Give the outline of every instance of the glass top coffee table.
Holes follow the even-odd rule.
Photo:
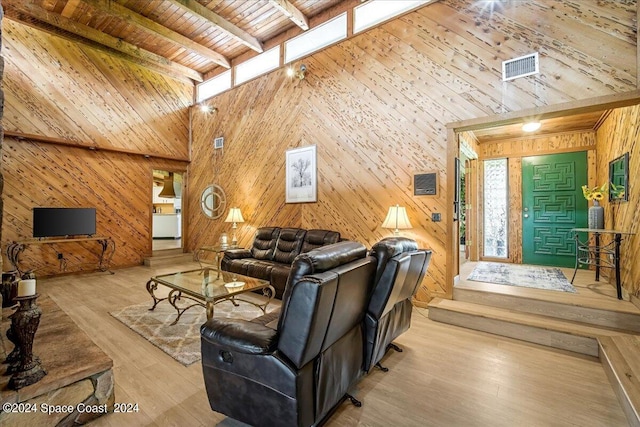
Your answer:
[[[194,306],[206,307],[207,319],[212,319],[215,305],[223,301],[229,301],[238,307],[238,301],[249,303],[259,308],[265,313],[268,305],[275,295],[275,291],[268,281],[263,280],[223,271],[219,273],[216,269],[210,268],[199,269],[155,276],[150,279],[146,285],[147,290],[153,299],[153,306],[148,310],[154,310],[159,302],[166,300],[175,308],[178,314],[172,325],[177,323],[184,312]],[[258,302],[238,296],[252,291],[261,291],[266,298],[266,302]],[[171,289],[167,297],[160,298],[154,294],[160,284]]]

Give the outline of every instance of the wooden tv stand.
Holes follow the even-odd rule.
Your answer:
[[[89,237],[57,238],[55,239],[32,239],[10,243],[7,247],[7,257],[12,266],[21,275],[28,270],[20,266],[20,256],[28,246],[35,245],[43,245],[62,244],[76,242],[81,242],[94,241],[100,244],[101,251],[97,267],[99,271],[109,271],[109,265],[115,251],[115,243],[111,237],[99,236],[91,236]],[[60,270],[65,272],[66,266],[66,262],[64,258],[60,258]]]

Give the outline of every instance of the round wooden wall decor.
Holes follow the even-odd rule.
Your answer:
[[[220,217],[224,214],[226,206],[226,196],[224,190],[218,184],[212,184],[204,189],[201,195],[201,208],[205,216],[206,216],[212,219],[216,219]]]

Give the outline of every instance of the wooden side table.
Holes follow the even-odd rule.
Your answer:
[[[581,265],[595,265],[595,280],[599,282],[600,274],[600,268],[610,268],[615,270],[616,278],[616,287],[618,299],[622,300],[622,288],[620,278],[620,246],[623,236],[633,235],[633,233],[616,230],[581,228],[575,228],[571,230],[574,234],[576,242],[576,259],[573,277],[572,276],[571,283],[574,281],[578,267]],[[589,240],[583,241],[580,240],[580,233],[594,234],[594,243],[592,246]],[[601,235],[613,235],[613,240],[607,243],[601,241]]]

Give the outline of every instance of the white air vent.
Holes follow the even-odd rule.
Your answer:
[[[502,62],[502,69],[503,81],[511,80],[516,78],[535,74],[539,72],[539,65],[538,52],[506,61]]]
[[[216,137],[214,140],[214,149],[218,149],[223,148],[224,142],[224,137]]]

